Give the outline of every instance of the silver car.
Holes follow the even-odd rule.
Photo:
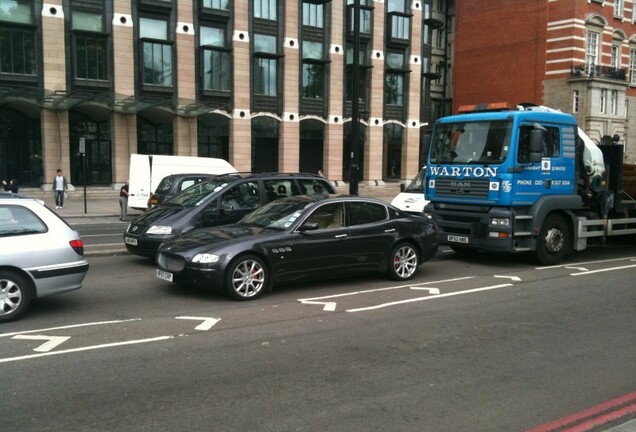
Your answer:
[[[32,299],[73,290],[79,289],[90,265],[84,258],[84,245],[78,233],[56,214],[37,200],[26,198],[5,198],[0,201],[0,322],[7,322],[17,319],[25,313]]]

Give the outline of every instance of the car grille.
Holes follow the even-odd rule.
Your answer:
[[[146,228],[145,226],[141,225],[131,224],[128,228],[127,233],[135,235],[140,235],[145,232]]]
[[[186,264],[185,259],[181,256],[163,253],[159,253],[157,257],[157,261],[161,268],[174,272],[178,272],[184,270]]]

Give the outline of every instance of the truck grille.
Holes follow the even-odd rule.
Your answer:
[[[488,197],[489,187],[489,179],[467,179],[461,180],[454,178],[437,178],[435,181],[435,189],[438,196],[464,196],[486,198]]]

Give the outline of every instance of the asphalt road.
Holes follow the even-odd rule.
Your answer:
[[[0,427],[6,431],[470,431],[521,431],[636,390],[636,245],[619,243],[578,253],[562,266],[538,268],[518,256],[481,255],[465,259],[443,249],[436,259],[422,266],[412,283],[400,286],[379,276],[281,287],[257,301],[239,303],[212,292],[170,285],[156,278],[152,261],[127,255],[89,256],[91,267],[82,290],[37,301],[24,319],[0,327],[0,372],[1,390]]]

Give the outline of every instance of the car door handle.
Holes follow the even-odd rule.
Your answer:
[[[383,232],[387,233],[394,232],[397,230],[394,228],[392,229],[387,229]]]
[[[347,234],[338,234],[340,235],[336,235],[335,238],[342,238],[347,237]]]

